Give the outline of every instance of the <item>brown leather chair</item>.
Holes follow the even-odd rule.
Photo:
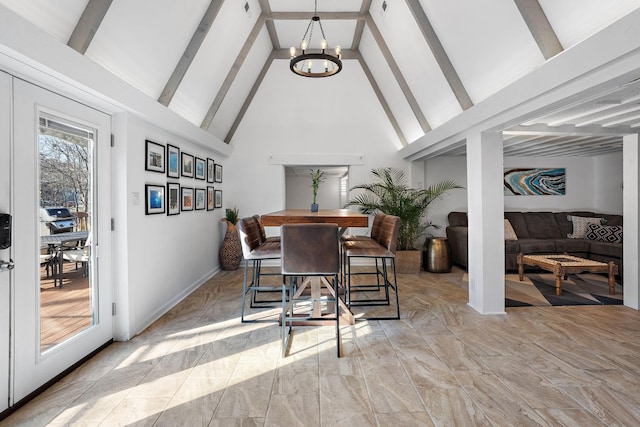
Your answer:
[[[281,249],[279,241],[263,242],[260,231],[260,227],[255,217],[249,217],[239,220],[237,228],[242,248],[245,265],[244,266],[243,289],[241,319],[242,322],[251,322],[245,319],[246,301],[247,294],[251,292],[251,299],[250,308],[257,308],[273,307],[272,303],[279,303],[281,300],[259,301],[255,298],[258,292],[267,292],[282,291],[281,286],[261,286],[260,281],[260,277],[266,275],[275,275],[271,273],[266,274],[261,272],[261,262],[264,260],[272,260],[280,258]],[[248,284],[248,276],[249,264],[251,264],[252,270],[251,282]]]
[[[386,215],[383,220],[376,240],[360,240],[343,242],[342,247],[344,264],[343,268],[346,285],[346,302],[348,307],[391,305],[390,291],[395,292],[395,304],[396,308],[394,316],[363,317],[367,319],[400,319],[400,313],[395,264],[395,255],[400,223],[400,218],[392,215]],[[375,271],[355,272],[351,268],[352,260],[357,258],[373,259],[375,263]],[[352,284],[352,277],[358,275],[375,275],[377,284]],[[373,294],[383,293],[384,296],[364,299],[352,299],[352,292],[369,292]],[[393,279],[391,281],[388,265],[390,265]],[[381,269],[378,263],[379,259],[381,263]],[[382,278],[382,285],[379,283]]]
[[[303,224],[286,224],[281,226],[281,246],[282,250],[281,271],[283,278],[282,305],[282,352],[285,357],[288,344],[288,340],[292,327],[292,323],[296,320],[312,321],[317,320],[336,320],[336,330],[337,354],[340,358],[340,345],[339,284],[338,277],[340,270],[338,224],[305,223]],[[318,318],[312,313],[307,317],[294,316],[296,304],[303,300],[308,303],[310,299],[302,297],[302,292],[311,277],[318,277],[333,289],[333,298],[322,299],[318,301],[311,299],[312,306],[321,302],[334,302],[335,315],[331,317],[322,316]],[[296,279],[306,278],[300,285],[299,292],[295,292]],[[288,288],[290,298],[287,304],[285,288]],[[325,280],[331,276],[331,282]]]
[[[253,217],[256,221],[259,227],[260,231],[261,239],[262,243],[267,242],[280,242],[280,236],[274,236],[268,237],[267,238],[265,229],[261,221],[261,219],[260,215],[255,214]]]

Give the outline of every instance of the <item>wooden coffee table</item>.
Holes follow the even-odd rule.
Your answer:
[[[520,253],[518,255],[518,264],[519,280],[523,281],[524,265],[536,266],[555,274],[555,279],[556,295],[561,295],[562,280],[566,278],[567,274],[573,274],[582,272],[603,273],[608,273],[609,295],[615,295],[615,276],[618,272],[618,266],[613,262],[605,263],[565,254],[537,255],[527,255]]]

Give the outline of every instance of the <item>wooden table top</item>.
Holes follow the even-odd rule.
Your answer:
[[[317,212],[312,212],[307,209],[287,209],[262,215],[261,219],[263,226],[280,226],[284,224],[297,223],[334,223],[341,227],[368,227],[368,216],[364,214],[346,209],[337,209],[333,210],[327,209],[321,209]]]

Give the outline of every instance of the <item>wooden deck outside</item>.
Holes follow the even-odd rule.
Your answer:
[[[92,325],[91,295],[88,278],[83,276],[83,270],[79,264],[77,270],[75,263],[64,263],[63,288],[54,287],[53,277],[48,278],[44,267],[40,268],[41,337],[41,351],[44,351],[64,341]]]

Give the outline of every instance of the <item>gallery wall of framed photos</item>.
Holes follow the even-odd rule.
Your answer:
[[[212,185],[223,181],[223,166],[210,157],[204,158],[181,150],[179,146],[169,143],[164,144],[149,140],[145,140],[145,170],[163,175],[164,179],[156,179],[145,184],[145,215],[164,214],[169,216],[178,215],[183,212],[196,211],[211,211],[222,208],[222,189]]]

